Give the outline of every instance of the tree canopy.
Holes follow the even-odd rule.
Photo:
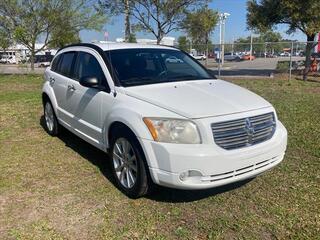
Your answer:
[[[12,43],[12,39],[10,38],[10,34],[6,31],[4,29],[0,29],[0,49],[4,51],[5,51],[9,48]]]
[[[307,38],[306,57],[306,62],[304,74],[304,79],[306,80],[310,65],[310,57],[312,48],[315,46],[314,41],[316,35],[320,30],[320,0],[263,0],[259,1],[255,0],[250,0],[248,3],[248,8],[247,21],[248,27],[262,32],[274,28],[279,24],[284,24],[288,25],[288,33],[292,33],[299,30],[305,34]]]
[[[198,45],[200,44],[204,45],[208,44],[209,40],[210,40],[210,36],[218,22],[218,14],[217,12],[213,10],[208,8],[208,6],[203,7],[192,12],[188,12],[185,19],[181,23],[181,28],[192,38],[192,42]]]
[[[66,0],[62,1],[54,0],[34,0],[30,1],[14,0],[0,0],[0,29],[6,30],[8,32],[12,33],[12,36],[15,41],[24,45],[30,50],[30,57],[32,70],[34,66],[33,62],[35,54],[50,46],[60,47],[74,41],[79,41],[79,31],[86,29],[91,29],[100,30],[105,20],[105,18],[84,0]],[[38,40],[45,44],[40,48],[35,50],[35,45]]]
[[[178,39],[178,48],[184,51],[189,51],[190,49],[190,42],[186,36],[180,36]]]
[[[259,35],[253,37],[253,50],[254,52],[258,52],[261,54],[265,52],[265,51],[271,53],[280,52],[286,47],[291,47],[290,44],[287,46],[289,44],[284,42],[280,33],[269,30],[270,31],[263,32]],[[248,36],[244,38],[238,38],[238,39],[234,41],[234,51],[238,51],[242,52],[245,51],[249,51],[251,42],[251,38],[252,37]]]
[[[100,0],[100,4],[107,12],[111,12],[115,15],[121,14],[125,14],[127,20],[128,19],[127,15],[128,13],[134,22],[133,25],[138,29],[147,32],[151,33],[157,40],[157,42],[159,45],[163,37],[171,32],[180,28],[180,24],[184,17],[187,10],[193,9],[207,2],[207,0],[129,0],[129,4],[127,0],[117,0],[113,1],[109,0]],[[127,30],[128,23],[126,19],[125,23],[125,27]]]

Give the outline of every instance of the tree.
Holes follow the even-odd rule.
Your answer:
[[[292,33],[299,30],[305,34],[307,38],[305,67],[303,79],[307,81],[307,75],[310,69],[311,57],[310,58],[312,49],[316,44],[314,41],[316,35],[320,30],[320,4],[319,0],[303,0],[305,1],[297,0],[262,0],[258,2],[257,0],[250,0],[247,6],[248,10],[247,21],[249,28],[256,29],[263,32],[273,28],[280,24],[284,24],[288,25],[288,33]]]
[[[107,14],[115,16],[121,14],[125,14],[125,40],[128,41],[130,34],[130,19],[134,19],[134,24],[131,25],[137,29],[151,33],[157,39],[157,43],[159,45],[164,36],[173,31],[179,29],[179,25],[184,17],[187,10],[200,6],[204,3],[208,2],[208,0],[100,0],[100,5]]]
[[[282,37],[280,33],[269,30],[270,31],[262,32],[260,35],[253,37],[253,51],[255,52],[259,52],[260,54],[265,53],[265,51],[273,53],[275,52],[279,52],[286,46],[284,46]],[[245,38],[239,38],[233,43],[235,44],[234,49],[235,51],[239,51],[241,52],[250,50],[251,37],[249,36]]]
[[[190,42],[187,38],[186,36],[180,36],[177,41],[178,41],[178,48],[184,51],[189,51],[190,49],[189,50],[190,46]]]
[[[265,51],[269,52],[273,54],[276,52],[280,52],[284,48],[284,44],[280,42],[283,41],[281,34],[279,32],[275,32],[270,30],[269,31],[263,32],[260,37],[260,40],[265,43]]]
[[[125,42],[132,42],[131,23],[130,24],[131,10],[133,0],[100,0],[99,3],[100,6],[103,10],[109,16],[117,16],[121,14],[124,14],[125,18]]]
[[[130,33],[128,41],[130,43],[136,43],[137,42],[135,33]]]
[[[181,21],[181,26],[184,30],[192,39],[192,43],[197,45],[201,45],[205,46],[206,52],[207,57],[208,55],[208,47],[210,39],[210,36],[218,22],[218,14],[215,10],[209,9],[207,5],[206,6],[192,12],[187,12],[186,17],[182,23]]]
[[[185,16],[185,12],[190,9],[200,5],[203,3],[207,2],[207,0],[135,0],[132,6],[132,15],[138,22],[142,29],[153,34],[157,40],[157,44],[161,44],[160,43],[163,37],[172,31],[180,29],[180,25]]]
[[[83,0],[66,0],[62,1],[54,0],[34,0],[30,1],[16,0],[0,0],[0,28],[5,29],[12,34],[14,40],[26,46],[30,52],[31,69],[34,69],[34,62],[35,54],[45,49],[50,45],[60,46],[71,41],[77,41],[80,39],[76,37],[80,30],[87,29],[91,29],[100,30],[105,21],[105,17],[94,9],[89,7],[87,1]],[[38,49],[35,48],[36,42],[41,40],[44,43],[42,47]]]
[[[10,34],[3,29],[0,29],[0,49],[5,53],[8,48],[9,48],[12,43],[12,38],[11,40]]]

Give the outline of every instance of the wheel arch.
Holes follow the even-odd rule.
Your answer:
[[[43,105],[45,100],[49,100],[51,103],[53,107],[54,111],[56,115],[57,116],[58,116],[57,109],[58,106],[57,103],[54,92],[52,88],[52,86],[51,88],[48,81],[44,83],[42,90],[42,104],[43,102]]]

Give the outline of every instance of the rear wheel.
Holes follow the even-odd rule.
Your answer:
[[[148,178],[147,172],[147,168],[144,154],[140,145],[136,137],[130,132],[125,129],[121,129],[116,132],[111,142],[110,155],[111,153],[113,175],[119,188],[128,196],[132,198],[137,198],[147,194],[149,188],[150,182]]]
[[[57,119],[54,111],[52,105],[48,99],[44,104],[44,109],[45,127],[47,132],[52,136],[57,136],[58,134],[58,130],[59,126],[58,125],[58,121]]]

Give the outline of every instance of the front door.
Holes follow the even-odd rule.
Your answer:
[[[105,75],[99,62],[93,53],[85,52],[79,52],[75,63],[73,79],[69,79],[67,94],[67,109],[73,116],[73,128],[85,138],[95,145],[100,146],[103,144],[103,135],[102,137],[104,121],[101,115],[101,108],[106,108],[110,109],[114,99],[113,95],[105,91],[100,90],[96,88],[90,88],[80,85],[79,80],[84,77],[96,77],[101,82],[106,82]]]

